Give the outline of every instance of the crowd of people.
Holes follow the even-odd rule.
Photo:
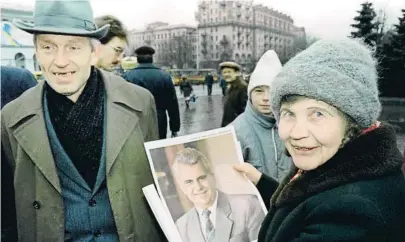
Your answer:
[[[1,67],[2,215],[2,241],[166,241],[162,232],[142,193],[142,187],[154,183],[144,146],[145,142],[166,138],[168,123],[173,138],[181,128],[178,102],[171,76],[153,64],[154,48],[142,46],[135,50],[136,60],[130,58],[126,72],[121,76],[111,73],[122,61],[128,38],[123,24],[114,16],[93,17],[93,12],[89,1],[44,1],[36,0],[33,25],[20,20],[12,21],[18,28],[33,35],[36,55],[46,81],[37,83],[31,73],[22,69]],[[256,239],[260,242],[317,241],[403,241],[405,224],[405,177],[401,167],[405,161],[397,146],[395,133],[390,124],[378,121],[382,106],[379,100],[377,62],[371,50],[360,40],[344,38],[337,40],[321,39],[282,66],[275,51],[269,50],[261,57],[247,84],[241,76],[242,68],[238,63],[227,61],[220,64],[221,82],[225,99],[221,127],[232,125],[241,144],[245,163],[233,166],[255,184],[269,211],[261,223],[244,218],[256,227],[257,234],[249,234],[249,240]],[[190,98],[194,89],[184,76],[180,88],[185,98]],[[213,78],[209,75],[206,79],[209,96],[212,91]],[[195,163],[185,163],[180,166],[185,169]],[[231,239],[239,233],[232,233],[228,241],[243,241]],[[213,238],[204,238],[208,241],[218,241]]]

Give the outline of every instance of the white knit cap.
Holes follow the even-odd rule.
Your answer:
[[[270,87],[274,79],[282,70],[282,66],[277,54],[274,50],[267,50],[259,60],[253,72],[250,77],[248,88],[248,94],[249,98],[253,89],[259,86],[268,86]]]

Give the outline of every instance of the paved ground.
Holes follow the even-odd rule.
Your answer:
[[[195,92],[198,97],[197,101],[195,103],[191,103],[189,109],[186,108],[184,101],[184,99],[180,93],[178,87],[176,87],[177,95],[179,100],[179,104],[181,119],[181,127],[180,131],[177,135],[185,135],[208,130],[218,128],[220,127],[223,110],[223,99],[221,90],[218,85],[214,85],[213,88],[212,96],[210,97],[207,96],[207,88],[201,85],[199,86],[193,86]],[[405,133],[401,133],[397,135],[398,142],[398,146],[402,153],[405,149]],[[167,137],[170,137],[170,132],[169,132]]]

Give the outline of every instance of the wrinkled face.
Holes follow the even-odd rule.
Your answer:
[[[119,65],[120,64],[123,57],[124,50],[126,46],[126,41],[117,37],[113,37],[109,42],[104,45],[101,46],[101,55],[99,60],[97,63],[97,67],[101,68],[108,71],[113,71],[115,67]]]
[[[87,37],[67,36],[61,35],[41,34],[37,36],[36,43],[36,55],[46,81],[56,92],[69,97],[75,95],[80,94],[84,87],[90,75],[91,66],[95,64],[97,60],[98,52],[97,48],[93,49],[91,45],[91,41]]]
[[[240,74],[241,73],[232,68],[223,68],[222,71],[222,75],[225,81],[229,83],[234,81]]]
[[[269,100],[269,94],[270,88],[267,86],[258,86],[251,91],[251,100],[252,104],[256,110],[265,115],[270,115],[271,113],[270,105]]]
[[[326,103],[312,99],[304,98],[289,104],[282,104],[280,109],[279,132],[280,137],[284,142],[287,149],[291,156],[295,166],[303,170],[312,170],[323,164],[335,155],[342,143],[346,130],[347,122],[340,111],[334,107]]]
[[[175,175],[176,175],[176,179],[181,189],[191,202],[198,208],[203,209],[210,207],[214,203],[216,191],[215,177],[205,169],[200,162],[193,165],[177,164]]]

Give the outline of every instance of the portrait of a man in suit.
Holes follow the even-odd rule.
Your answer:
[[[259,229],[265,215],[257,196],[248,194],[227,194],[217,189],[216,182],[216,178],[213,171],[211,162],[200,152],[193,148],[186,148],[181,150],[176,154],[172,169],[173,175],[181,190],[192,203],[194,206],[176,221],[177,228],[182,238],[183,242],[247,242],[257,240]]]

